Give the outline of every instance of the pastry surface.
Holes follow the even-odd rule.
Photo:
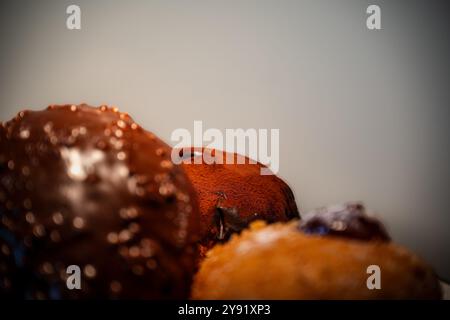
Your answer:
[[[385,241],[368,241],[354,240],[337,236],[323,236],[315,234],[306,234],[299,230],[299,221],[295,221],[288,223],[277,223],[270,225],[260,222],[254,222],[250,229],[232,237],[228,243],[216,246],[208,252],[195,278],[192,293],[192,299],[440,299],[439,283],[431,268],[415,255],[402,247]],[[366,284],[370,275],[367,271],[370,265],[379,266],[381,273],[381,288],[370,290]]]
[[[186,159],[182,165],[186,173],[193,185],[198,195],[201,218],[202,230],[201,251],[204,253],[215,244],[227,239],[234,233],[239,232],[248,226],[250,222],[260,219],[269,222],[287,221],[294,218],[299,218],[299,214],[293,193],[287,184],[281,179],[275,175],[261,175],[261,168],[265,167],[258,162],[251,163],[247,157],[209,149],[201,149],[201,151],[208,152],[214,156],[220,157],[216,153],[221,153],[223,158],[221,163],[208,164],[203,162],[196,163],[200,156],[193,153],[191,157],[184,155]],[[227,163],[227,157],[233,159],[233,164]],[[244,162],[239,164],[238,160]]]

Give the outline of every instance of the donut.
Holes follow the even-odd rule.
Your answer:
[[[197,242],[199,238],[199,212],[195,191],[181,168],[173,165],[170,159],[171,148],[153,134],[144,130],[128,115],[115,108],[104,106],[96,108],[83,104],[50,106],[43,111],[22,111],[13,119],[0,125],[0,296],[30,299],[81,299],[85,298],[140,299],[182,299],[188,296],[198,255]]]
[[[439,282],[433,271],[423,260],[404,248],[391,242],[382,224],[373,218],[366,216],[362,204],[351,204],[323,208],[308,215],[303,220],[268,225],[261,221],[253,222],[248,230],[232,237],[226,244],[216,245],[202,262],[199,271],[193,280],[192,299],[439,299],[441,295]],[[375,276],[376,268],[379,272],[378,284]]]
[[[261,175],[261,169],[266,167],[257,161],[250,162],[249,158],[238,154],[233,154],[212,149],[202,148],[198,149],[192,148],[178,150],[183,158],[182,166],[198,195],[202,233],[200,244],[200,251],[202,256],[213,246],[217,243],[226,241],[233,233],[237,233],[248,226],[250,222],[261,219],[269,223],[285,221],[295,218],[299,218],[299,214],[293,193],[287,184],[281,179],[275,175]],[[214,157],[223,157],[221,163],[215,162],[211,164],[199,160],[206,153]],[[227,157],[234,159],[232,165],[227,161]]]

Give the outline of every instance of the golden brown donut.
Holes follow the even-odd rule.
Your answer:
[[[192,299],[439,299],[441,295],[439,283],[432,269],[422,260],[404,248],[388,241],[383,230],[356,212],[354,216],[342,221],[342,215],[336,219],[335,215],[320,227],[317,219],[308,218],[305,223],[297,221],[267,225],[263,222],[255,222],[251,224],[250,229],[232,237],[230,241],[223,245],[218,245],[208,252],[194,280],[192,291]],[[378,265],[381,271],[381,289],[369,290],[366,283],[369,276],[366,269],[371,265]],[[350,233],[344,232],[348,225]],[[367,237],[371,233],[376,237]],[[358,232],[360,237],[354,237]]]
[[[192,151],[196,148],[191,148],[189,154],[183,149],[185,161],[181,164],[183,168],[198,194],[202,232],[202,238],[200,242],[201,253],[204,253],[215,244],[228,239],[232,233],[239,232],[246,227],[252,221],[259,219],[269,222],[287,221],[293,218],[299,218],[299,214],[293,193],[287,184],[275,175],[261,175],[260,169],[266,167],[259,163],[250,163],[249,158],[236,154],[222,153],[223,159],[222,163],[207,164],[194,162],[201,156]],[[220,151],[209,149],[201,148],[196,150],[210,152],[214,156]],[[226,156],[234,158],[234,164],[226,164]],[[246,163],[238,163],[239,156]]]

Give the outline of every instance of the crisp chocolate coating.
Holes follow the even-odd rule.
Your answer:
[[[299,224],[299,229],[308,234],[325,235],[330,235],[354,239],[361,240],[374,240],[389,241],[390,238],[386,230],[381,222],[374,218],[366,215],[364,206],[359,203],[345,203],[347,204],[324,207],[313,211],[307,214]]]
[[[275,175],[261,175],[261,169],[266,167],[259,162],[250,163],[249,158],[236,154],[232,154],[213,149],[193,147],[175,150],[184,159],[182,166],[193,185],[198,195],[202,228],[202,238],[200,242],[201,257],[209,249],[218,243],[227,241],[232,234],[239,233],[253,221],[260,219],[270,223],[299,218],[299,214],[292,190],[284,181]],[[207,164],[201,161],[202,152],[222,160],[218,163]],[[227,163],[227,158],[234,158],[234,163]]]
[[[184,298],[188,295],[197,256],[196,242],[198,238],[198,207],[194,190],[181,168],[173,165],[170,159],[170,148],[155,136],[139,127],[127,114],[121,113],[115,108],[66,105],[48,107],[46,111],[21,111],[14,119],[0,126],[0,295],[27,298],[130,298],[149,299]],[[66,272],[69,265],[78,265],[81,271],[81,290],[68,290],[66,280],[71,274]],[[73,277],[68,280],[74,285]]]

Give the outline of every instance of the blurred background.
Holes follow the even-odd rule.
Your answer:
[[[450,111],[450,1],[391,1],[209,0],[85,1],[43,0],[39,1],[2,0],[0,6],[0,120],[6,121],[23,109],[41,109],[50,104],[81,103],[115,105],[132,115],[136,121],[168,142],[172,131],[178,128],[193,130],[193,120],[202,120],[205,128],[280,128],[280,175],[293,189],[302,212],[324,205],[359,199],[386,223],[395,241],[407,246],[428,260],[445,280],[450,280],[450,131],[449,127]],[[382,30],[368,30],[366,8],[371,4],[380,5]],[[81,7],[81,30],[68,30],[66,9],[71,3]]]

